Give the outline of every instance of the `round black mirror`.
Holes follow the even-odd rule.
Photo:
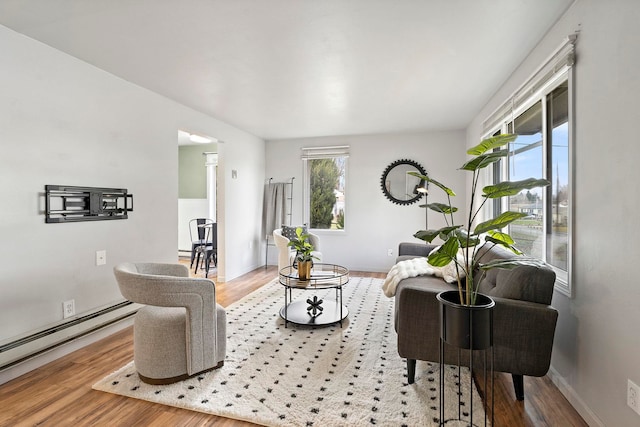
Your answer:
[[[402,205],[410,205],[420,200],[423,194],[418,189],[422,183],[420,179],[409,174],[409,172],[416,172],[422,175],[426,175],[426,172],[422,166],[416,162],[411,160],[403,159],[391,163],[384,171],[381,178],[381,187],[384,194],[388,199],[394,203]]]

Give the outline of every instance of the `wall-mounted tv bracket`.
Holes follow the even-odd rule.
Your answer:
[[[45,185],[45,223],[55,223],[102,220],[128,219],[127,213],[133,210],[133,194],[128,194],[126,189],[68,186],[52,185]]]

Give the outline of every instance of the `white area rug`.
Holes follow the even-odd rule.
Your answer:
[[[172,385],[156,386],[143,383],[139,379],[132,362],[95,384],[94,389],[187,409],[270,426],[417,426],[438,425],[439,409],[438,365],[418,361],[415,384],[408,385],[406,377],[406,361],[398,356],[393,322],[394,300],[382,295],[382,279],[352,277],[344,289],[343,301],[351,313],[342,324],[316,328],[296,326],[290,323],[286,329],[278,313],[284,302],[284,289],[277,281],[273,281],[227,308],[227,357],[222,368]],[[446,425],[468,425],[468,414],[458,421],[457,396],[458,368],[448,367],[446,374],[446,418],[453,417]],[[482,402],[474,386],[474,425],[484,425]],[[463,370],[462,399],[468,400],[470,383],[468,370]],[[315,294],[308,290],[293,290],[294,299],[305,299]],[[335,298],[335,290],[317,293],[324,298]]]

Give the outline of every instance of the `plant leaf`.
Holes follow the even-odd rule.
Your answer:
[[[523,213],[508,211],[503,213],[497,217],[481,223],[476,226],[474,230],[474,234],[479,235],[487,232],[491,230],[499,230],[503,228],[507,225],[528,215],[525,213]]]
[[[498,161],[502,158],[508,156],[508,150],[499,150],[491,153],[480,155],[469,160],[460,168],[461,170],[474,171],[484,168]]]
[[[443,184],[434,179],[430,178],[429,176],[420,174],[416,172],[408,172],[408,174],[416,177],[422,180],[424,180],[437,186],[450,196],[455,196],[456,194],[449,188]]]
[[[466,229],[461,228],[454,231],[454,232],[460,243],[460,247],[464,248],[469,247],[474,247],[480,243],[480,239],[474,234],[469,234]],[[468,245],[467,243],[468,240]]]
[[[447,241],[452,234],[453,233],[457,230],[462,228],[462,225],[454,225],[452,226],[447,226],[442,228],[438,230],[440,234],[440,236],[443,241]]]
[[[493,230],[488,232],[489,236],[495,241],[500,242],[504,244],[511,245],[515,244],[515,242],[512,237],[508,234],[503,232],[495,231],[494,232]]]
[[[551,183],[545,179],[528,178],[520,181],[504,181],[494,185],[487,186],[483,188],[483,196],[490,199],[501,198],[501,197],[517,195],[521,190],[528,189],[547,186]]]
[[[438,267],[442,267],[447,265],[453,260],[455,260],[460,244],[457,238],[452,236],[436,251],[430,254],[427,260],[430,265]]]
[[[430,243],[431,242],[440,234],[439,230],[420,230],[414,234],[414,237],[425,241]]]
[[[514,253],[518,255],[524,254],[514,246],[515,242],[511,236],[507,233],[492,231],[487,232],[489,235],[485,237],[486,242],[491,242],[495,244],[500,245],[510,250]]]
[[[431,203],[427,205],[426,206],[426,207],[436,212],[438,212],[444,214],[450,214],[458,211],[458,208],[446,204],[440,203]],[[425,205],[420,205],[423,206]]]
[[[451,235],[451,233],[460,228],[461,228],[461,225],[454,226],[450,226],[435,230],[421,230],[415,233],[413,237],[423,240],[427,242],[432,242],[435,238],[439,236],[444,241],[448,240]]]
[[[501,134],[486,139],[480,142],[477,146],[470,148],[467,152],[467,154],[472,155],[480,155],[488,151],[502,146],[514,141],[518,136],[514,134]]]
[[[433,229],[429,230],[421,230],[415,233],[413,237],[423,240],[427,242],[432,242],[436,237],[440,236],[443,240],[447,240],[452,232],[462,226],[453,226],[449,227],[444,227],[440,229],[434,230]]]

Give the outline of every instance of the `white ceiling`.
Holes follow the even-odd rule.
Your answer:
[[[0,23],[134,83],[266,139],[457,129],[464,129],[481,108],[574,0],[103,0],[0,0]]]

